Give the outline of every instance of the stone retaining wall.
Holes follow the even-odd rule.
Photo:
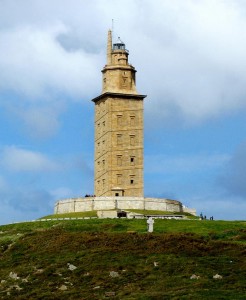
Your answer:
[[[170,211],[173,212],[183,212],[183,208],[181,202],[175,200],[171,200],[163,198],[154,198],[132,197],[86,197],[84,198],[73,198],[61,200],[56,202],[55,207],[54,213],[56,214],[76,212],[80,212],[116,209],[123,210],[131,209],[148,210]]]

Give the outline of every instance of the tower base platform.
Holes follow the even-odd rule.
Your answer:
[[[55,205],[54,213],[57,214],[77,212],[97,211],[108,210],[125,210],[129,209],[148,210],[167,211],[172,212],[189,213],[196,216],[196,210],[188,208],[182,205],[181,201],[167,199],[163,198],[155,198],[133,197],[85,197],[83,198],[79,197],[77,198],[70,198],[57,201]]]

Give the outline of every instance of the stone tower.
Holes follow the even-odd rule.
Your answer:
[[[101,95],[92,100],[95,104],[95,145],[94,192],[97,197],[104,196],[124,196],[143,197],[143,99],[147,96],[138,94],[136,90],[135,75],[136,71],[134,67],[128,63],[128,52],[125,48],[125,44],[119,38],[117,42],[112,45],[112,34],[110,30],[108,31],[107,52],[107,63],[102,71],[103,77],[102,81],[103,86]]]

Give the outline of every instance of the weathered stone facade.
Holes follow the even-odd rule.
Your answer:
[[[95,101],[95,159],[94,192],[96,196],[124,196],[143,197],[143,100],[145,96],[137,94],[135,83],[135,68],[128,63],[128,52],[125,48],[125,46],[120,40],[112,46],[111,30],[108,34],[107,64],[102,71],[103,75],[103,85],[102,94],[91,101]]]

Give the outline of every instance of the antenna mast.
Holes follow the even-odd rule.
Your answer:
[[[112,40],[114,41],[113,35],[114,31],[114,19],[112,19],[112,30],[111,28],[112,32]]]

